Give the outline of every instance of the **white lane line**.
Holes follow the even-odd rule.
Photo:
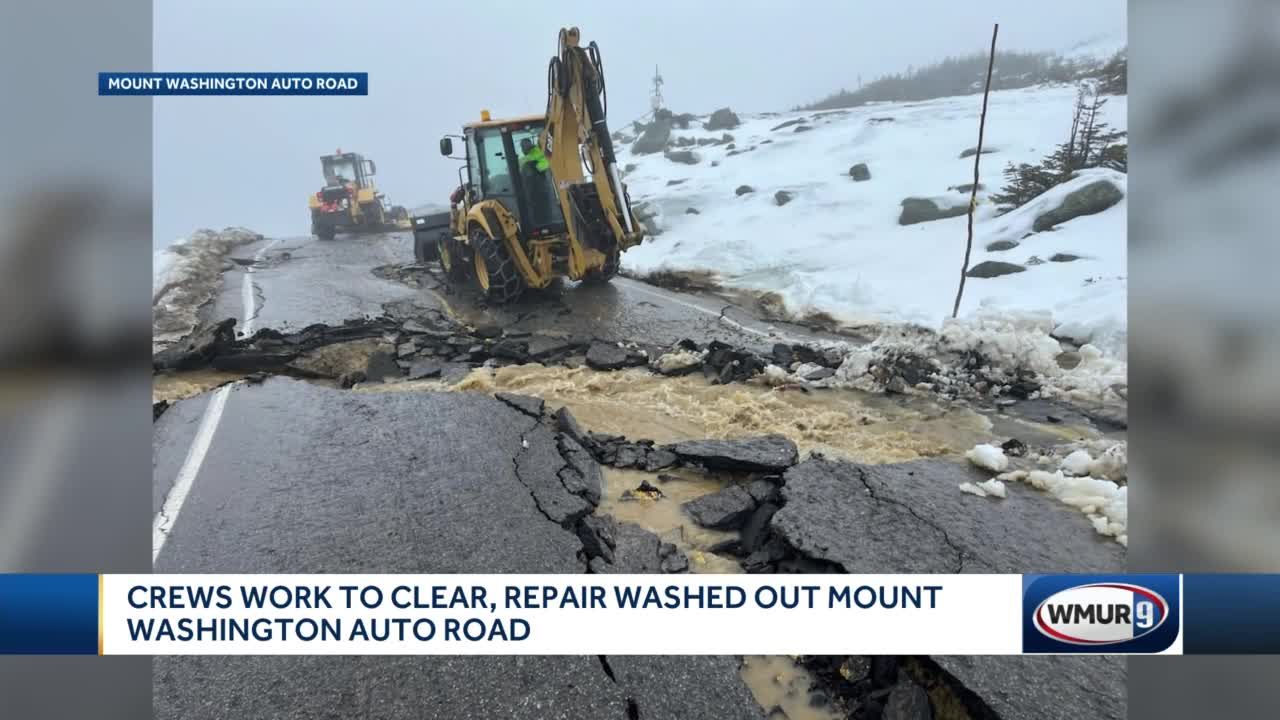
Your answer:
[[[721,313],[676,297],[658,292],[645,286],[637,281],[625,279],[628,286],[638,291],[664,301],[676,304],[714,318],[741,331],[761,337],[773,337],[794,344],[802,344],[808,341],[782,333],[764,331],[759,329],[750,327],[732,319]]]
[[[153,520],[153,564],[162,549],[175,523],[199,473],[221,419],[232,385],[224,385],[216,390],[204,412],[195,436],[176,478],[165,499],[160,511]],[[243,324],[245,334],[251,334],[256,310],[252,279],[253,266],[247,267],[242,282]],[[260,262],[267,251],[278,243],[278,239],[270,242],[254,255],[254,262]]]
[[[232,385],[224,385],[214,393],[205,411],[195,437],[177,477],[153,523],[153,563],[157,558],[167,539],[190,492],[210,445],[223,413]]]

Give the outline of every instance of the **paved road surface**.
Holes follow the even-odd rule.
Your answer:
[[[529,433],[533,419],[488,396],[469,393],[353,393],[281,377],[257,385],[235,384],[176,403],[154,425],[155,570],[159,572],[232,572],[583,573],[577,536],[542,515],[529,492],[540,476],[559,469],[535,460],[557,454],[528,452],[518,471],[513,461],[525,442],[548,442],[549,434]],[[729,657],[257,658],[158,658],[154,665],[156,718],[274,717],[497,718],[739,718],[765,717],[738,676],[738,660]],[[288,329],[381,314],[447,313],[475,325],[492,323],[540,334],[638,340],[667,345],[685,337],[766,349],[775,342],[813,339],[809,330],[771,325],[717,299],[673,293],[621,278],[602,288],[563,286],[542,292],[513,309],[486,309],[470,291],[448,288],[433,275],[400,270],[378,277],[375,268],[405,264],[413,257],[408,233],[322,242],[309,238],[270,240],[237,253],[247,264],[226,274],[224,291],[207,311],[208,318],[238,317],[242,326]],[[966,683],[1027,702],[1004,704],[1006,717],[1031,716],[1048,693],[1065,708],[1114,709],[1116,702],[1095,703],[1079,685],[1005,693],[1017,670],[1006,663],[967,670]],[[1091,548],[1090,565],[1122,564],[1123,553],[1098,548],[1083,517],[1058,514],[1081,535],[1071,548]],[[1010,514],[1012,530],[1000,535],[1013,545],[1036,542],[1039,528],[1020,527]],[[930,507],[950,514],[956,508],[924,500],[913,532],[929,524]],[[955,504],[981,500],[955,492]],[[891,538],[879,537],[874,545],[893,546]],[[1001,567],[1002,572],[1045,569]]]

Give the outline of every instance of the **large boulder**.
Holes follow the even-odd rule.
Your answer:
[[[658,153],[666,150],[671,139],[672,126],[670,120],[655,120],[646,127],[639,137],[631,147],[632,152],[638,155]]]
[[[1107,180],[1098,180],[1068,194],[1057,208],[1041,215],[1034,222],[1033,231],[1041,232],[1078,217],[1100,213],[1116,205],[1124,196],[1122,191],[1113,183]]]
[[[741,196],[752,193],[754,192],[754,188],[749,185],[742,185],[736,188],[735,193],[737,196]]]
[[[669,150],[664,153],[664,155],[668,161],[691,165],[699,163],[701,158],[698,153],[690,150],[680,150],[676,151]]]
[[[968,213],[968,205],[940,207],[932,199],[914,198],[905,198],[902,202],[902,210],[899,220],[899,224],[904,226],[960,216]]]
[[[855,182],[863,182],[871,179],[871,176],[867,163],[860,163],[854,165],[849,169],[849,174]]]
[[[1023,272],[1027,269],[1020,265],[999,261],[985,261],[970,268],[966,275],[973,278],[991,278]]]
[[[704,128],[711,131],[720,130],[727,130],[736,128],[740,123],[738,116],[732,112],[730,108],[726,107],[717,110],[711,115],[707,123],[704,124]]]

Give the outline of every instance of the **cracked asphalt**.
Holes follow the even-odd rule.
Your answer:
[[[196,477],[154,563],[157,573],[586,573],[575,524],[595,508],[589,492],[572,491],[564,473],[572,465],[553,428],[511,403],[477,393],[353,393],[280,376],[232,386]],[[764,718],[731,657],[163,657],[154,661],[155,718],[321,717],[447,718]],[[875,466],[809,460],[788,470],[783,504],[770,526],[797,549],[850,572],[1004,572],[1122,570],[1124,549],[1094,534],[1084,516],[1015,485],[1002,505],[955,490],[974,471],[947,460]],[[766,323],[718,298],[674,293],[623,278],[603,287],[556,286],[512,308],[486,308],[466,289],[450,288],[431,273],[415,272],[411,283],[374,269],[406,265],[413,256],[408,232],[322,242],[308,238],[275,240],[252,271],[255,327],[285,330],[378,315],[448,314],[475,326],[493,324],[542,336],[637,340],[668,346],[685,337],[759,348],[818,337],[807,329]],[[934,658],[1005,717],[1122,717],[1124,664],[1082,668],[1079,659],[1003,658]],[[159,512],[186,462],[214,393],[176,402],[154,426],[153,509]],[[226,272],[222,294],[204,312],[206,318],[245,317],[242,265]],[[250,260],[266,243],[237,251]]]

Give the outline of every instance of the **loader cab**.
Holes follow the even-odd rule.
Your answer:
[[[564,232],[565,226],[555,182],[549,169],[539,172],[533,163],[525,159],[521,147],[527,139],[536,148],[545,125],[544,116],[533,116],[514,120],[496,121],[483,120],[465,127],[463,137],[466,148],[466,185],[471,201],[492,200],[500,202],[518,218],[522,232],[526,237],[549,236]],[[448,137],[441,140],[441,152],[447,155],[452,153],[452,143]]]
[[[339,150],[334,155],[321,156],[322,170],[327,188],[340,185],[346,182],[353,182],[357,188],[366,188],[372,185],[371,176],[375,174],[376,168],[372,160],[365,159],[359,153],[343,153]]]

